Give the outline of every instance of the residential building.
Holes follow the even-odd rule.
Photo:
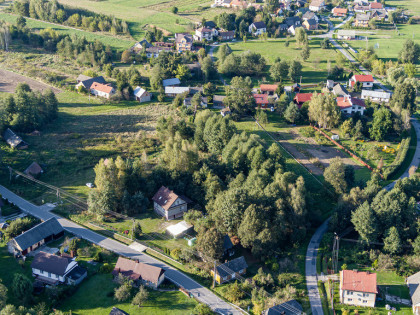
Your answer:
[[[324,10],[326,6],[324,0],[312,0],[309,6],[309,10],[314,12],[318,12]]]
[[[260,35],[266,32],[266,25],[265,23],[261,21],[262,22],[256,22],[252,23],[249,27],[249,33],[254,34],[252,35],[256,36]]]
[[[382,19],[387,20],[388,20],[388,14],[386,10],[384,9],[375,9],[371,11],[371,16],[370,14],[371,19],[382,20]]]
[[[333,88],[335,84],[334,80],[331,80],[327,79],[326,84],[326,88],[329,90],[333,89]]]
[[[193,229],[193,225],[190,224],[185,221],[182,221],[176,224],[172,225],[171,225],[166,228],[166,232],[170,235],[175,238],[180,238],[184,236],[184,235],[188,233]]]
[[[196,29],[194,37],[195,40],[200,41],[205,41],[203,40],[212,41],[213,39],[213,31],[210,29],[205,27],[201,27],[197,29]]]
[[[295,103],[300,108],[305,102],[309,102],[311,99],[313,95],[313,93],[297,93],[294,98],[293,100]]]
[[[64,235],[64,230],[61,225],[55,217],[41,223],[32,228],[25,232],[17,236],[8,242],[8,251],[16,255],[25,255],[50,241],[58,239]]]
[[[217,108],[221,108],[225,107],[224,102],[223,102],[226,97],[227,96],[219,95],[214,95],[213,98],[213,107]]]
[[[178,78],[168,78],[170,79],[166,79],[162,80],[162,86],[165,87],[173,87],[180,86],[181,82]]]
[[[12,131],[10,128],[8,128],[4,131],[3,136],[3,138],[10,147],[14,149],[27,149],[29,145],[28,144],[27,142],[23,141],[23,139]]]
[[[351,115],[357,113],[361,113],[359,114],[363,115],[366,108],[366,106],[363,100],[356,98],[348,96],[343,96],[345,97],[337,97],[337,105],[344,114],[348,114]]]
[[[284,24],[280,24],[278,27],[278,29],[281,33],[282,32],[288,31],[286,30],[290,27],[288,25],[283,23]]]
[[[357,13],[364,13],[369,11],[370,9],[370,7],[368,3],[364,2],[361,2],[357,3],[354,7],[354,11]]]
[[[381,2],[373,1],[375,2],[370,2],[369,4],[369,8],[370,10],[374,10],[375,8],[375,10],[384,9],[383,4]]]
[[[219,31],[218,34],[219,40],[222,41],[226,41],[233,40],[235,37],[235,32],[233,31]]]
[[[214,4],[215,6],[226,7],[231,7],[231,0],[215,0]]]
[[[293,37],[296,33],[296,29],[299,28],[293,25],[291,26],[287,29],[287,33],[293,35]]]
[[[63,257],[43,252],[38,252],[31,263],[32,273],[36,280],[49,285],[56,285],[60,283],[75,285],[79,284],[87,275],[87,271],[78,265],[74,258]]]
[[[272,307],[266,310],[261,314],[265,315],[299,315],[303,314],[303,309],[300,303],[295,300],[290,300],[288,301],[283,303]]]
[[[348,270],[341,270],[340,273],[340,303],[345,304],[359,306],[371,307],[375,307],[376,295],[378,294],[377,285],[377,278],[376,273]]]
[[[171,52],[173,51],[173,47],[169,46],[154,46],[145,49],[147,59],[148,58],[157,58],[161,52]]]
[[[137,86],[133,92],[135,99],[141,103],[151,101],[152,95],[153,94],[149,92],[139,86]]]
[[[217,33],[216,27],[217,29],[217,24],[213,21],[206,21],[203,26],[212,30],[216,30]]]
[[[337,33],[337,39],[349,40],[353,40],[356,39],[356,32],[353,30],[338,30]]]
[[[140,41],[135,43],[131,48],[131,51],[137,53],[144,49],[146,49],[154,46],[145,39],[144,39]]]
[[[219,284],[224,283],[237,278],[241,276],[246,273],[246,270],[248,266],[243,256],[232,260],[220,265],[215,268],[215,272],[211,269],[211,273],[215,280]]]
[[[347,8],[342,8],[336,7],[332,9],[332,15],[335,17],[343,17],[347,16],[348,10]]]
[[[223,239],[223,242],[224,256],[227,257],[233,256],[235,252],[234,250],[234,246],[232,242],[230,237],[226,234]]]
[[[305,29],[310,30],[317,30],[319,25],[318,26],[318,22],[314,19],[309,19],[311,20],[305,20],[302,24]]]
[[[76,82],[79,83],[83,81],[85,81],[93,78],[88,76],[81,74],[76,78]]]
[[[133,281],[136,286],[143,284],[153,288],[157,289],[162,282],[164,281],[165,277],[165,270],[159,267],[135,261],[121,257],[119,257],[112,273],[113,276],[116,277],[120,274],[128,278]]]
[[[174,87],[168,86],[170,87],[165,87],[165,95],[169,97],[176,97],[177,95],[185,93],[185,94],[189,94],[190,92],[190,88],[188,87],[177,87],[179,86]]]
[[[207,108],[208,105],[207,98],[206,96],[201,96],[200,101],[200,105],[198,105],[202,108]],[[183,103],[187,108],[193,105],[191,103],[192,97],[186,97],[183,102]]]
[[[88,92],[89,91],[93,83],[95,83],[106,84],[106,83],[105,79],[101,76],[100,76],[93,78],[87,76],[81,75],[79,75],[77,79],[77,83],[75,87],[77,89],[79,89],[81,87],[85,88]]]
[[[407,278],[407,283],[411,297],[413,314],[416,315],[420,315],[420,272],[418,272],[414,274]]]
[[[269,104],[270,104],[268,94],[253,94],[253,96],[255,100],[257,107],[262,108],[268,108]]]
[[[304,15],[303,13],[302,20],[306,21],[304,20],[316,20],[314,21],[319,22],[319,18],[315,13],[311,11],[307,11]]]
[[[248,3],[246,1],[242,0],[232,0],[230,4],[231,7],[233,8],[246,9],[248,5]]]
[[[294,26],[296,27],[301,25],[301,21],[299,17],[297,16],[292,16],[294,17],[289,17],[284,20],[284,24],[286,24],[289,26],[287,27]]]
[[[333,91],[333,94],[339,97],[343,97],[351,95],[350,94],[344,86],[340,84],[336,84],[333,88],[332,93]]]
[[[373,75],[353,75],[351,79],[350,77],[349,84],[352,87],[354,87],[357,82],[361,82],[362,84],[363,89],[372,89],[373,87],[374,80],[372,76]]]
[[[175,39],[176,49],[178,52],[191,51],[193,47],[193,37],[191,34],[185,33],[176,33],[175,35]]]
[[[113,307],[110,312],[109,315],[129,315],[129,314],[122,310],[116,307]]]
[[[91,94],[96,96],[103,97],[108,99],[117,92],[115,90],[110,84],[103,84],[95,82],[91,85],[90,92]]]
[[[361,97],[363,99],[368,99],[372,101],[373,102],[380,103],[385,102],[383,103],[387,103],[389,102],[391,97],[391,93],[389,92],[382,91],[362,90]]]
[[[369,25],[370,16],[370,12],[366,13],[368,14],[363,14],[361,13],[356,15],[355,22],[355,26],[358,27],[368,27]]]
[[[26,170],[25,168],[24,172],[22,172],[31,177],[37,177],[41,175],[44,172],[42,168],[37,162],[33,162]]]
[[[176,219],[177,218],[182,217],[184,213],[188,210],[188,203],[191,203],[191,200],[184,196],[179,196],[171,190],[163,186],[159,190],[153,197],[152,199],[154,203],[154,209],[156,213],[164,217],[168,220]]]
[[[260,87],[261,94],[266,94],[272,96],[274,96],[276,93],[278,86],[277,84],[261,84]]]

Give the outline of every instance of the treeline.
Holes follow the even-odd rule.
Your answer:
[[[14,94],[13,95],[9,95],[0,101],[0,129],[3,129],[7,127],[12,127],[14,130],[24,132],[29,132],[42,127],[56,118],[58,111],[58,102],[55,95],[51,89],[46,90],[42,95],[40,92],[33,92],[27,84],[18,84]]]
[[[80,28],[93,32],[101,31],[104,32],[109,32],[115,35],[118,34],[129,34],[129,28],[127,22],[123,21],[112,16],[108,16],[77,8],[73,8],[61,5],[57,1],[41,0],[22,0],[14,2],[11,8],[14,13],[23,16],[41,20],[70,26]]]
[[[203,253],[214,258],[220,258],[223,253],[220,245],[225,234],[236,237],[244,247],[249,248],[257,257],[268,256],[273,251],[288,247],[300,242],[305,238],[308,222],[308,209],[313,208],[303,178],[286,169],[280,148],[274,142],[268,149],[265,141],[255,135],[237,134],[235,125],[228,119],[206,110],[198,113],[194,122],[176,121],[171,118],[160,118],[157,129],[164,146],[158,165],[151,170],[145,159],[124,160],[120,158],[114,160],[101,160],[95,168],[96,176],[95,183],[97,188],[91,191],[89,198],[89,211],[101,216],[108,210],[131,214],[145,210],[150,199],[162,185],[169,187],[179,194],[184,194],[195,201],[196,207],[185,215],[188,220],[194,222],[198,235],[197,247]],[[315,218],[319,213],[314,209],[311,213]]]

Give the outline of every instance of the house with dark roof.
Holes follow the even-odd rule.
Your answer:
[[[7,144],[10,145],[11,148],[15,149],[27,149],[29,144],[22,140],[22,138],[16,134],[9,128],[8,128],[4,131],[3,136],[3,137]]]
[[[366,108],[366,106],[363,100],[357,98],[351,97],[347,95],[348,96],[341,97],[337,97],[337,105],[340,109],[342,113],[351,115],[357,113],[361,113],[359,114],[363,115]]]
[[[129,315],[129,314],[122,310],[116,307],[113,307],[110,312],[109,315]]]
[[[359,306],[371,307],[375,307],[376,295],[378,294],[377,285],[377,278],[376,273],[365,272],[354,270],[341,270],[340,273],[340,303],[345,304]]]
[[[302,20],[315,20],[317,22],[319,21],[319,17],[313,12],[309,11],[302,15]]]
[[[314,19],[310,19],[308,20],[304,20],[304,22],[302,24],[303,27],[308,30],[317,30],[319,25],[317,21]]]
[[[235,32],[233,31],[219,31],[218,33],[218,37],[220,41],[226,41],[233,40],[235,37]]]
[[[64,235],[64,229],[55,217],[41,223],[32,228],[25,232],[17,236],[8,242],[8,248],[10,253],[21,255],[25,255],[50,241],[58,239]]]
[[[184,213],[188,210],[188,203],[191,203],[191,200],[184,196],[180,196],[175,193],[171,190],[166,187],[162,186],[158,191],[153,197],[152,199],[154,203],[154,209],[156,213],[164,217],[168,220],[176,219],[177,218],[182,217]]]
[[[93,83],[95,83],[106,84],[106,83],[105,79],[101,76],[100,76],[93,78],[86,76],[80,75],[77,80],[78,81],[75,87],[78,89],[82,86],[83,87],[87,90],[89,91]],[[80,82],[79,80],[80,78]]]
[[[414,274],[407,278],[407,283],[409,290],[411,298],[412,304],[413,314],[418,315],[420,315],[420,272],[418,272]]]
[[[145,39],[144,39],[140,41],[135,43],[131,48],[131,51],[136,52],[138,52],[144,49],[146,49],[154,46]]]
[[[230,237],[226,234],[223,239],[223,242],[224,256],[227,257],[233,256],[235,252],[233,243],[232,242]]]
[[[219,284],[224,283],[235,279],[241,276],[246,273],[248,266],[243,256],[237,258],[220,265],[215,268],[215,272],[211,269],[211,273],[215,280]]]
[[[290,300],[288,301],[278,305],[276,305],[268,309],[263,312],[263,315],[299,315],[303,314],[303,309],[300,303],[295,300]]]
[[[262,34],[266,32],[266,28],[267,28],[266,24],[262,21],[258,22],[254,22],[250,25],[249,26],[249,33],[250,33],[255,36],[261,35]]]
[[[34,162],[23,172],[27,175],[33,177],[37,177],[41,175],[44,172],[42,168],[37,162]]]
[[[75,285],[79,284],[87,275],[87,271],[78,265],[74,258],[59,256],[43,252],[38,252],[31,263],[32,273],[36,280],[49,285],[56,285],[60,283]]]
[[[343,85],[339,84],[336,84],[333,88],[332,90],[333,94],[339,97],[344,97],[350,95],[350,94]]]
[[[135,261],[121,257],[119,257],[114,269],[111,274],[116,277],[120,274],[130,279],[137,285],[143,284],[151,287],[157,289],[162,282],[164,281],[165,277],[165,270],[159,267]]]
[[[298,16],[294,16],[292,17],[287,17],[284,21],[283,23],[288,25],[288,27],[293,26],[295,26],[296,27],[301,25],[301,21],[299,17]]]

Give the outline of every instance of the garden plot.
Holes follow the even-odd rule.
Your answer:
[[[37,91],[44,91],[48,89],[52,89],[56,93],[60,93],[61,90],[52,87],[48,85],[30,78],[2,69],[0,69],[0,92],[5,92],[12,93],[15,91],[16,87],[19,83],[25,83],[29,85],[32,90]]]

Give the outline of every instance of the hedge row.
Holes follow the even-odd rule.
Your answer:
[[[411,137],[409,136],[401,141],[400,147],[397,154],[395,159],[389,166],[384,169],[383,174],[385,180],[392,177],[392,176],[398,172],[405,159],[406,158],[409,147],[410,147]]]

